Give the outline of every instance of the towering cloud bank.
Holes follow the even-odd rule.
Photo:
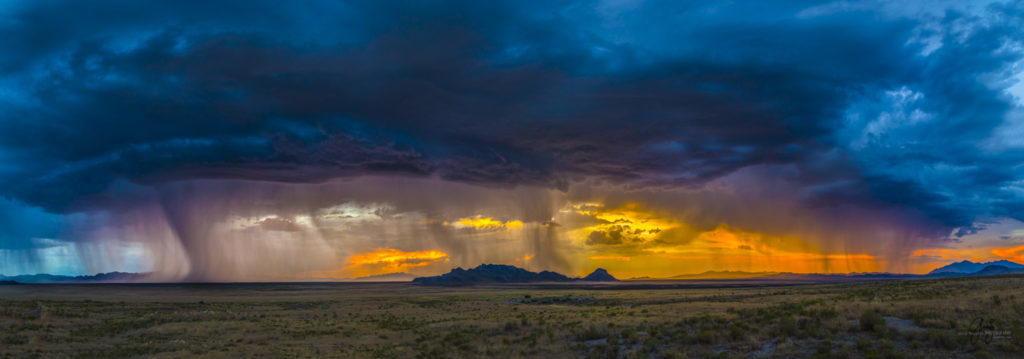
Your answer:
[[[627,262],[638,255],[662,258],[631,266],[634,272],[770,266],[801,259],[809,271],[912,270],[915,250],[951,248],[987,227],[1000,227],[1008,239],[1024,216],[1024,110],[1021,105],[1024,8],[1014,2],[988,4],[763,2],[756,5],[686,4],[671,1],[390,3],[377,1],[171,3],[16,1],[0,5],[0,206],[0,272],[152,270],[167,280],[251,280],[366,275],[371,267],[435,273],[488,261],[585,274],[589,261]],[[376,252],[377,263],[352,263],[353,256]]]

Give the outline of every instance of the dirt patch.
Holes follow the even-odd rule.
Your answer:
[[[888,327],[897,329],[898,331],[903,332],[923,331],[925,328],[917,327],[912,320],[902,319],[897,317],[887,316],[884,318]]]

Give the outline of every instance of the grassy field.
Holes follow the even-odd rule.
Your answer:
[[[364,284],[24,285],[0,286],[0,358],[235,357],[382,357],[386,358],[509,357],[691,358],[710,357],[846,357],[851,358],[1024,357],[1024,275],[931,280],[763,287],[664,289],[600,289],[524,286],[457,288],[422,287],[409,284]]]

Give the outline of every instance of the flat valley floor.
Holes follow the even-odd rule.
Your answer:
[[[0,358],[182,358],[270,358],[293,357],[373,358],[581,357],[608,358],[733,358],[784,357],[861,358],[1024,357],[1024,275],[948,279],[793,285],[767,285],[743,282],[631,282],[601,285],[522,285],[459,287],[428,287],[404,283],[132,284],[96,284],[0,285]]]

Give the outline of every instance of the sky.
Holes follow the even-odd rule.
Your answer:
[[[887,272],[923,273],[955,261],[1024,260],[1024,3],[1017,1],[777,1],[735,2],[610,0],[606,1],[125,1],[2,0],[0,10],[0,274],[48,273],[74,275],[113,271],[148,272],[161,281],[245,281],[337,279],[401,272],[427,276],[490,262],[582,276],[600,266],[619,278],[658,277],[723,270],[816,273]]]

